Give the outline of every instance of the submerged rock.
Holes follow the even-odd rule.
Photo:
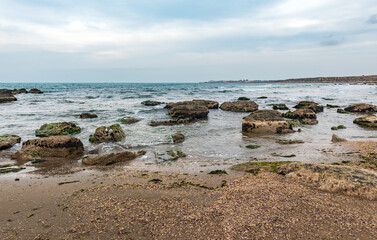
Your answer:
[[[191,103],[176,105],[171,108],[170,111],[169,115],[173,118],[182,119],[197,119],[206,118],[209,112],[208,107],[201,104],[198,104],[194,102],[191,102]]]
[[[122,118],[118,121],[121,122],[123,124],[131,124],[141,121],[141,119],[128,116]]]
[[[182,133],[178,132],[176,133],[171,136],[173,140],[174,143],[181,143],[185,141],[185,137]]]
[[[335,134],[333,134],[332,137],[331,141],[335,143],[340,142],[344,142],[348,140],[345,140],[347,139],[341,138]]]
[[[377,128],[377,116],[373,115],[368,115],[370,116],[365,116],[357,118],[352,122],[354,123],[364,127]]]
[[[43,91],[40,90],[36,88],[34,88],[28,91],[30,92],[27,93],[36,94],[43,94]]]
[[[350,113],[349,112],[343,109],[339,108],[337,109],[337,113],[346,114]]]
[[[88,119],[97,118],[99,117],[95,114],[89,113],[83,113],[78,116],[82,119]]]
[[[259,106],[253,101],[236,101],[232,102],[223,102],[225,103],[221,104],[220,109],[224,110],[224,111],[243,112],[252,112],[257,111]]]
[[[53,136],[60,135],[73,135],[81,132],[81,128],[75,124],[71,122],[60,122],[58,123],[54,123],[46,124],[42,125],[39,129],[35,131],[36,136],[43,137]]]
[[[149,100],[147,100],[140,103],[146,106],[156,106],[162,104],[162,102]]]
[[[187,101],[172,103],[167,103],[164,108],[170,109],[177,106],[182,105],[190,105],[194,104],[206,106],[209,109],[217,109],[219,105],[219,103],[215,101],[208,100],[204,100],[198,99],[197,100]]]
[[[114,124],[109,127],[103,126],[97,128],[94,134],[95,135],[90,136],[89,141],[94,143],[109,142],[117,142],[122,140],[125,138],[125,134],[120,125],[118,124]]]
[[[149,125],[153,127],[158,126],[169,126],[181,124],[185,124],[193,122],[190,118],[186,118],[188,119],[177,119],[161,121],[153,121],[148,124]]]
[[[314,111],[315,113],[322,112],[323,112],[324,107],[322,106],[320,106],[316,103],[312,101],[300,101],[298,105],[297,103],[297,105],[293,107],[299,109],[310,109]]]
[[[16,89],[12,90],[12,94],[16,94],[27,93],[29,92],[24,88],[20,88],[22,89]]]
[[[260,133],[282,133],[293,132],[291,125],[283,118],[281,113],[275,110],[258,110],[243,118],[242,129],[243,132]]]
[[[289,110],[289,108],[285,105],[287,104],[273,104],[273,109],[276,110]]]
[[[4,150],[13,147],[16,143],[20,143],[22,138],[16,135],[7,135],[9,134],[1,136],[0,137],[0,150]]]
[[[8,102],[17,101],[17,98],[13,96],[12,91],[7,89],[0,89],[0,103],[4,103]]]
[[[23,142],[22,149],[13,155],[12,154],[12,159],[16,159],[28,161],[33,160],[44,160],[59,159],[63,160],[68,159],[75,159],[81,157],[83,153],[84,149],[82,142],[78,139],[73,137],[65,136],[53,136],[49,137],[34,139]]]
[[[239,97],[238,99],[239,101],[250,100],[250,98],[246,97]]]
[[[377,112],[377,106],[369,104],[360,103],[358,104],[351,105],[345,108],[344,110],[350,112]]]
[[[123,162],[135,159],[137,157],[145,154],[147,152],[143,151],[136,152],[122,151],[124,152],[114,153],[106,153],[98,155],[93,155],[93,154],[86,156],[82,159],[82,163],[86,165],[103,165],[101,166],[111,165],[116,163]]]
[[[317,124],[318,122],[316,119],[316,114],[313,110],[309,109],[305,108],[307,109],[297,109],[294,111],[288,111],[288,112],[283,114],[283,117],[293,119],[298,119],[302,124],[313,125]]]

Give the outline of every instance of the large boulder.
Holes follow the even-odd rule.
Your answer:
[[[301,101],[295,106],[294,107],[294,108],[301,109],[310,109],[314,111],[315,113],[322,112],[323,112],[324,107],[322,106],[320,106],[316,103],[312,101]]]
[[[314,125],[318,123],[318,122],[316,119],[316,114],[313,110],[306,108],[302,109],[297,109],[294,111],[289,111],[283,114],[283,117],[293,119],[297,119],[303,124]]]
[[[23,142],[22,149],[13,155],[12,154],[12,159],[16,159],[28,161],[33,160],[52,160],[57,159],[61,160],[72,159],[76,159],[82,156],[84,149],[82,142],[78,139],[73,137],[65,136],[52,136],[49,137],[34,139]]]
[[[377,106],[369,104],[360,103],[358,104],[351,105],[345,108],[344,110],[350,112],[377,112]]]
[[[219,103],[215,101],[208,100],[204,100],[198,99],[197,100],[187,101],[179,102],[175,102],[167,103],[164,108],[171,109],[174,107],[176,107],[182,105],[191,105],[193,104],[206,106],[209,109],[216,109],[219,107]]]
[[[97,118],[99,117],[95,114],[89,113],[83,113],[78,116],[82,119],[88,119]]]
[[[71,122],[61,122],[57,123],[53,123],[47,124],[42,125],[39,129],[35,131],[36,136],[43,137],[53,136],[62,135],[71,135],[76,134],[81,132],[81,128],[75,124]]]
[[[146,106],[156,106],[162,104],[162,102],[149,100],[147,100],[140,103]]]
[[[240,100],[241,101],[227,102],[223,102],[225,103],[221,104],[220,109],[224,110],[224,111],[243,112],[252,112],[257,111],[259,106],[254,101],[250,101]]]
[[[258,110],[243,118],[242,129],[243,132],[260,133],[285,133],[293,131],[291,126],[288,122],[284,120],[281,113],[275,110]]]
[[[13,96],[12,91],[7,89],[0,89],[0,103],[10,102],[13,101],[17,101],[17,98]]]
[[[106,153],[97,155],[91,154],[86,156],[82,159],[82,163],[86,165],[98,165],[105,166],[121,162],[132,160],[139,156],[143,155],[147,152],[143,151],[136,152],[122,151],[124,152],[114,153]]]
[[[194,102],[189,102],[186,104],[181,104],[173,106],[170,110],[170,111],[169,115],[173,118],[182,119],[197,119],[206,118],[209,112],[208,107],[202,104],[198,104]]]
[[[28,91],[30,92],[27,93],[37,94],[41,94],[44,92],[36,88],[34,88]]]
[[[24,88],[20,88],[22,89],[16,89],[12,90],[12,94],[16,94],[27,93],[29,92]]]
[[[118,124],[114,124],[108,127],[104,126],[102,126],[97,128],[94,134],[95,135],[90,136],[89,141],[94,143],[111,142],[117,142],[121,141],[125,138],[125,134],[120,125]]]
[[[20,143],[21,142],[21,138],[19,136],[15,135],[7,135],[0,136],[0,150],[4,150],[13,147],[16,143]]]
[[[377,128],[377,116],[373,115],[368,115],[370,116],[365,116],[357,118],[353,121],[354,123],[359,125],[361,126],[373,128]]]

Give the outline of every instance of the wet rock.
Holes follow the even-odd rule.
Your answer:
[[[149,100],[147,100],[140,103],[146,106],[156,106],[162,104],[162,102]]]
[[[89,141],[94,143],[109,142],[117,142],[122,140],[125,138],[125,134],[120,125],[118,124],[114,124],[109,127],[103,126],[102,126],[96,129],[94,135],[90,136]]]
[[[193,100],[192,102],[188,102],[185,104],[174,105],[170,110],[170,111],[169,115],[173,118],[182,119],[197,119],[206,118],[209,112],[208,107],[202,104],[195,103]]]
[[[12,91],[7,89],[0,89],[0,103],[4,103],[8,102],[17,101],[17,98],[13,96]]]
[[[314,111],[315,113],[322,112],[323,112],[323,106],[320,106],[316,103],[312,101],[301,101],[295,106],[294,107],[294,108],[301,109],[310,109]]]
[[[177,119],[161,121],[153,121],[148,124],[149,125],[153,127],[158,126],[170,126],[174,125],[185,124],[193,122],[190,118],[186,118],[188,119]]]
[[[141,121],[141,119],[128,116],[124,117],[119,120],[122,124],[131,124]]]
[[[0,136],[0,150],[4,150],[13,147],[16,143],[20,143],[21,142],[21,138],[19,136],[15,135],[7,135]]]
[[[121,162],[129,161],[134,159],[139,156],[143,155],[147,152],[143,151],[135,152],[126,151],[122,151],[124,152],[114,153],[106,153],[98,155],[93,155],[93,154],[86,156],[82,159],[82,163],[86,165],[98,165],[105,166],[110,165]]]
[[[325,106],[328,108],[338,108],[341,106],[336,105],[328,104]]]
[[[262,97],[258,97],[258,99],[267,99],[269,97],[265,96],[260,96]]]
[[[206,106],[210,109],[218,109],[219,107],[219,103],[217,101],[207,100],[202,100],[198,99],[200,100],[193,100],[193,102],[205,105]]]
[[[185,137],[182,133],[178,132],[174,134],[173,133],[172,138],[174,143],[181,143],[185,141]]]
[[[360,103],[358,104],[351,105],[345,108],[344,110],[350,112],[377,112],[377,106],[369,104]]]
[[[35,131],[36,136],[40,137],[44,137],[60,135],[73,135],[81,132],[81,128],[79,127],[75,124],[71,122],[61,122],[57,123],[53,123],[47,124],[42,125],[39,129]]]
[[[276,110],[289,110],[289,108],[285,105],[287,104],[273,104],[273,109]]]
[[[28,93],[35,94],[43,94],[43,91],[40,90],[36,88],[31,89]]]
[[[95,114],[89,113],[83,113],[78,116],[82,119],[88,119],[97,118],[99,117]]]
[[[337,113],[346,114],[350,113],[349,112],[343,109],[339,108],[337,109]]]
[[[221,104],[220,109],[224,110],[224,111],[243,112],[253,112],[258,110],[258,104],[257,104],[253,101],[235,101],[233,102],[223,102],[225,103]]]
[[[335,143],[340,142],[344,142],[348,140],[345,140],[347,139],[341,138],[335,134],[333,134],[332,137],[331,141]]]
[[[12,154],[12,159],[16,159],[28,161],[35,160],[46,160],[59,159],[63,160],[68,159],[76,159],[82,156],[84,149],[82,142],[78,139],[73,137],[65,136],[50,136],[52,137],[47,137],[25,141],[22,145],[22,149],[13,155]]]
[[[246,97],[239,97],[238,99],[239,101],[246,100],[250,100],[250,98]]]
[[[16,94],[27,93],[29,92],[24,88],[20,88],[22,89],[16,89],[12,90],[12,94]]]
[[[377,116],[373,115],[368,115],[370,116],[365,116],[357,118],[352,122],[354,123],[364,127],[377,128]]]
[[[243,132],[260,133],[285,133],[293,131],[291,126],[288,122],[284,120],[281,113],[275,110],[258,110],[243,118],[242,129]]]
[[[337,125],[339,126],[335,126],[331,127],[331,130],[335,130],[346,129],[346,126],[342,125]]]
[[[301,124],[314,125],[318,123],[318,122],[316,119],[316,114],[313,110],[309,109],[305,108],[307,109],[297,109],[294,111],[288,111],[288,112],[283,114],[283,117],[293,119],[297,119],[299,120]]]

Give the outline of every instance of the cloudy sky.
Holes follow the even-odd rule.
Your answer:
[[[228,79],[261,79],[265,80],[301,77],[359,75],[377,74],[377,0],[236,0],[89,0],[0,0],[0,82],[179,82],[192,82]]]

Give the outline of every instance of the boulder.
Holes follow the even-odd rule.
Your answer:
[[[36,88],[34,88],[30,90],[29,93],[36,94],[43,94],[43,91],[40,90]]]
[[[219,105],[219,103],[215,101],[208,100],[204,100],[198,99],[197,100],[187,101],[172,103],[167,103],[164,108],[170,109],[177,106],[182,105],[189,105],[196,104],[205,106],[210,109],[218,109]]]
[[[182,133],[178,132],[174,134],[173,133],[172,138],[174,143],[181,143],[185,141],[185,137]]]
[[[94,143],[109,142],[118,142],[124,139],[125,138],[125,134],[120,125],[118,124],[114,124],[109,127],[103,126],[97,128],[94,134],[95,135],[90,136],[89,141]]]
[[[127,116],[122,118],[118,121],[121,122],[123,124],[131,124],[141,121],[141,119]]]
[[[316,114],[313,110],[306,108],[302,109],[297,109],[294,111],[289,111],[283,114],[283,117],[293,119],[298,119],[302,124],[313,125],[317,124],[318,122],[316,119]]]
[[[347,139],[341,138],[335,134],[333,134],[332,137],[331,141],[335,143],[340,142],[344,142],[348,140],[345,140]]]
[[[337,109],[337,113],[344,114],[348,114],[349,112],[343,109],[339,108]]]
[[[13,101],[17,101],[17,98],[13,96],[12,91],[7,89],[0,89],[0,103],[10,102]]]
[[[312,101],[300,101],[298,105],[297,103],[297,105],[293,107],[299,109],[310,109],[314,111],[315,113],[322,112],[323,112],[324,107],[322,106],[320,106],[316,103]]]
[[[344,110],[348,112],[377,112],[377,106],[369,104],[360,103],[358,104],[351,105],[345,108]]]
[[[173,118],[182,119],[197,119],[206,118],[209,112],[208,107],[202,104],[198,104],[194,102],[189,102],[191,103],[177,105],[173,106],[170,110],[170,111],[169,115]]]
[[[49,137],[34,139],[23,142],[22,149],[13,155],[12,154],[12,159],[16,159],[28,161],[33,160],[49,160],[58,159],[62,160],[69,159],[76,159],[82,156],[84,149],[82,142],[78,139],[73,137],[65,136],[52,136]]]
[[[289,108],[285,105],[287,104],[273,104],[273,109],[276,110],[289,110]]]
[[[260,133],[285,133],[293,131],[291,126],[288,122],[284,120],[281,113],[275,110],[258,110],[243,118],[242,129],[243,132]]]
[[[258,110],[258,104],[257,104],[253,101],[245,101],[241,100],[243,101],[225,102],[222,105],[221,103],[220,109],[224,110],[224,111],[243,112],[253,112]]]
[[[156,106],[162,104],[162,102],[149,100],[147,100],[140,103],[146,106]]]
[[[29,92],[24,88],[20,88],[22,89],[16,89],[12,90],[12,94],[16,94],[27,93]]]
[[[114,153],[106,153],[98,155],[91,154],[86,156],[82,159],[82,163],[86,165],[99,165],[104,166],[111,165],[116,163],[123,162],[135,159],[137,157],[145,154],[147,152],[143,151],[136,152],[122,151],[124,152]]]
[[[13,147],[16,143],[20,143],[21,142],[21,138],[19,136],[15,135],[2,135],[4,136],[0,136],[0,150],[4,150]]]
[[[250,98],[246,97],[239,97],[238,100],[241,101],[250,100]]]
[[[373,115],[368,115],[370,116],[365,116],[357,118],[352,122],[354,123],[364,127],[377,128],[377,116]]]
[[[39,129],[35,131],[36,136],[40,137],[44,137],[60,135],[71,135],[76,134],[81,132],[81,128],[79,127],[75,124],[71,122],[60,122],[58,123],[54,123],[46,124],[42,125]]]
[[[148,124],[149,125],[153,127],[158,126],[169,126],[182,124],[186,124],[192,122],[194,122],[190,119],[172,119],[174,120],[157,121],[153,121]]]
[[[95,114],[89,113],[83,113],[78,116],[82,119],[88,119],[97,118],[99,117]]]

